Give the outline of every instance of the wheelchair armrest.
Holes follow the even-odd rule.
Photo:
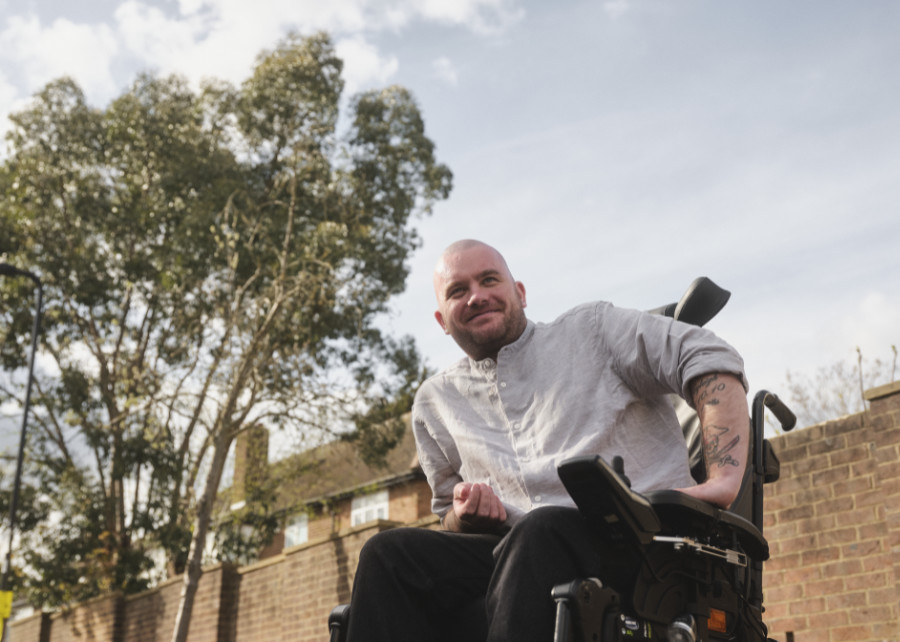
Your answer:
[[[330,635],[329,642],[342,642],[346,639],[347,625],[349,620],[350,604],[342,604],[333,608],[328,619],[328,624]]]
[[[724,536],[734,534],[746,554],[751,558],[758,561],[765,561],[769,556],[769,546],[759,529],[750,521],[730,511],[718,508],[708,503],[675,490],[661,490],[646,493],[646,498],[661,521],[661,532],[683,536],[690,536],[718,534]]]
[[[558,465],[558,475],[583,516],[603,536],[615,539],[636,539],[642,545],[649,543],[660,529],[660,522],[652,506],[643,496],[631,490],[621,477],[598,455],[571,458]]]

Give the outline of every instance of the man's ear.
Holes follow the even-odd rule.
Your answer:
[[[449,334],[445,323],[442,315],[440,311],[435,311],[434,317],[439,324],[443,330],[445,334]]]
[[[515,284],[523,308],[527,307],[526,296],[526,292],[524,284],[522,282],[516,281]]]

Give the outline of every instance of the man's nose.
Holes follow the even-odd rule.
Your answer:
[[[468,306],[477,306],[482,304],[487,301],[487,297],[484,291],[480,287],[476,287],[471,290],[471,293],[467,303]]]

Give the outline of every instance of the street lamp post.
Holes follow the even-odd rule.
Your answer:
[[[12,596],[10,585],[11,561],[20,489],[26,437],[26,432],[32,386],[35,356],[40,328],[42,301],[42,282],[35,274],[4,263],[0,263],[0,276],[26,276],[36,283],[36,299],[30,349],[27,380],[14,482],[10,503],[8,524],[9,532],[9,544],[0,579],[0,639],[5,637],[5,623],[11,614]]]

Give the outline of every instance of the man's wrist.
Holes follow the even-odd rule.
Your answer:
[[[458,517],[452,507],[441,519],[442,528],[447,531],[454,532],[462,532],[462,526]]]

